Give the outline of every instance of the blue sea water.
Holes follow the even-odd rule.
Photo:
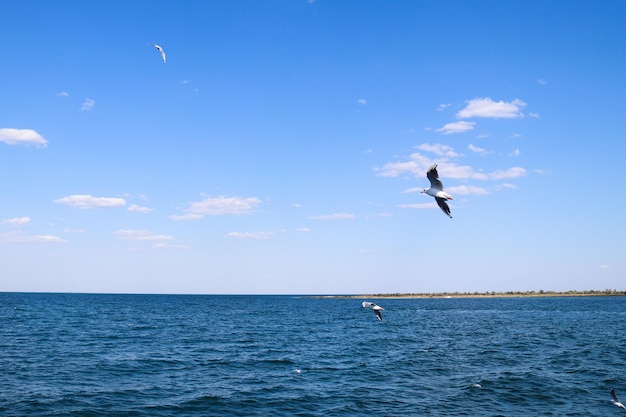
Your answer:
[[[626,399],[626,297],[453,299],[371,299],[384,307],[382,323],[356,299],[260,296],[107,295],[0,293],[0,416],[358,416],[371,414],[381,416],[607,416],[624,411],[611,404],[609,392],[612,386]]]

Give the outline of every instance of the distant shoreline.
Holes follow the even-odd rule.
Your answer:
[[[390,293],[372,294],[350,295],[334,295],[316,296],[316,298],[348,298],[352,299],[371,298],[400,299],[422,299],[445,298],[521,298],[544,297],[583,297],[606,296],[626,296],[626,291],[610,290],[597,291],[593,290],[585,291],[572,291],[563,292],[551,291],[502,292],[452,292],[430,293]]]

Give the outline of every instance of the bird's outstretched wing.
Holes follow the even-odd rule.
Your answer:
[[[614,402],[620,402],[619,399],[616,394],[615,389],[611,389],[611,392],[610,393],[612,398]]]
[[[149,44],[153,46],[160,52],[164,63],[166,63],[166,56],[164,51],[162,47],[156,44]]]
[[[433,164],[428,170],[427,173],[427,177],[431,184],[431,188],[440,189],[438,190],[443,190],[443,185],[441,181],[440,182],[439,177],[436,167],[437,169],[437,164]]]
[[[380,311],[378,310],[374,310],[375,313],[379,320],[382,321],[382,315]]]
[[[448,217],[452,218],[450,209],[446,201],[446,199],[438,197],[435,197],[435,199],[438,205],[441,209]]]
[[[618,398],[614,388],[612,388],[610,393],[614,404],[619,407],[625,409],[626,409],[626,406],[623,405]]]

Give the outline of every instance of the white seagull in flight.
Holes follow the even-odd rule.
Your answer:
[[[166,56],[164,51],[162,47],[156,44],[151,44],[149,45],[153,46],[160,52],[164,63],[166,63]]]
[[[382,316],[381,311],[385,310],[384,309],[374,303],[368,302],[362,302],[362,307],[365,308],[371,308],[375,313],[377,317],[381,322],[382,320]]]
[[[448,204],[447,205],[446,200],[453,200],[453,197],[443,191],[443,185],[439,178],[437,170],[437,164],[434,164],[428,169],[427,174],[427,178],[429,179],[431,186],[429,189],[425,189],[420,193],[425,193],[429,195],[434,197],[438,205],[441,209],[448,217],[452,218]]]
[[[625,407],[624,404],[622,404],[616,394],[615,389],[612,388],[610,393],[611,395],[613,404],[621,408],[626,409],[626,405]]]

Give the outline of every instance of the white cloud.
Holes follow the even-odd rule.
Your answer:
[[[56,94],[56,95],[60,97],[68,97],[69,95],[69,93],[65,91],[63,91]]]
[[[457,133],[461,133],[473,130],[476,123],[474,122],[459,121],[455,122],[449,123],[438,129],[434,131],[441,132],[445,135]]]
[[[405,204],[399,205],[400,208],[421,209],[429,209],[436,208],[437,204],[435,202],[432,202],[428,203],[421,203]]]
[[[483,148],[477,147],[471,144],[469,144],[468,147],[469,150],[480,155],[484,156],[494,153],[491,151],[487,151],[487,150]]]
[[[456,116],[460,119],[473,118],[471,117],[494,118],[513,118],[524,117],[520,110],[527,104],[518,99],[516,99],[508,103],[503,101],[494,102],[492,99],[487,97],[488,98],[477,98],[467,101],[467,106],[458,112]]]
[[[457,164],[449,161],[448,157],[444,157],[437,159],[433,159],[418,152],[410,154],[410,160],[397,162],[388,163],[379,168],[377,167],[373,169],[378,172],[377,176],[388,177],[397,177],[406,173],[412,174],[418,177],[425,177],[428,169],[432,164],[436,163],[440,164],[438,167],[438,172],[442,178],[469,179],[467,178],[485,179],[483,174],[473,172],[473,170],[470,166]],[[447,153],[457,155],[451,147]],[[430,149],[433,145],[425,144],[424,149]]]
[[[544,79],[541,79],[537,80],[537,83],[541,85],[546,85],[547,83],[548,82]]]
[[[0,131],[0,142],[3,142],[9,145],[34,145],[37,147],[46,147],[48,143],[41,135],[34,130],[30,129],[1,128]]]
[[[438,111],[442,111],[451,106],[451,104],[440,104],[437,108],[436,110]]]
[[[27,244],[44,243],[65,243],[66,241],[57,236],[49,235],[27,235],[20,233],[10,232],[8,233],[0,233],[0,241],[11,243],[23,243]]]
[[[508,189],[509,190],[513,190],[517,189],[517,186],[513,184],[507,183],[502,183],[496,187],[496,191],[497,189],[499,191]]]
[[[299,232],[311,232],[311,229],[307,227],[300,227],[302,228],[297,228],[296,231]]]
[[[86,98],[83,102],[80,109],[82,111],[91,111],[95,105],[95,100],[93,99]]]
[[[130,229],[120,229],[112,234],[116,236],[123,240],[150,242],[157,243],[162,242],[171,241],[175,240],[173,236],[161,234],[157,234],[153,232],[148,230]]]
[[[377,213],[375,216],[379,218],[389,218],[394,217],[394,215],[393,213],[385,212],[379,212],[381,213]]]
[[[453,195],[457,194],[460,195],[486,195],[490,192],[481,187],[473,186],[469,185],[462,185],[460,186],[455,186],[447,188],[446,189],[447,192]]]
[[[364,99],[358,99],[357,102],[358,103],[362,105],[366,105],[367,103],[368,102]]]
[[[154,209],[148,207],[144,207],[134,204],[128,207],[128,211],[142,213],[149,213],[153,211]]]
[[[117,207],[126,205],[125,199],[121,198],[95,197],[90,195],[71,195],[55,200],[54,203],[65,204],[81,209],[88,209],[106,207]]]
[[[490,179],[495,180],[507,179],[518,178],[526,175],[527,171],[523,168],[519,167],[513,167],[506,170],[498,170],[488,174]]]
[[[437,169],[440,176],[445,182],[445,178],[458,179],[462,180],[473,179],[482,181],[508,179],[521,177],[526,175],[526,169],[519,167],[513,167],[506,170],[498,170],[490,173],[476,172],[471,166],[465,165],[458,165],[445,157],[434,159],[417,152],[410,155],[410,161],[391,162],[379,167],[374,168],[378,176],[395,178],[404,174],[411,174],[419,178],[426,178],[426,172],[431,165],[435,163],[439,164]],[[413,188],[404,191],[405,193],[414,192],[417,188]],[[432,146],[427,144],[420,149],[428,149]]]
[[[315,220],[347,220],[354,219],[355,215],[354,214],[346,213],[333,213],[335,214],[321,215],[311,216],[308,218]]]
[[[509,152],[509,156],[519,156],[520,154],[520,150],[518,149],[516,149],[510,153]]]
[[[8,218],[0,221],[0,224],[4,224],[14,226],[19,226],[24,225],[30,222],[31,220],[29,217],[25,216],[23,217]]]
[[[254,212],[255,207],[261,203],[260,199],[253,197],[249,198],[237,197],[228,197],[221,196],[217,197],[210,197],[198,202],[192,202],[188,208],[184,209],[185,214],[181,215],[174,215],[168,216],[174,220],[196,220],[201,219],[208,215],[214,216],[217,215],[236,215],[249,214]]]
[[[266,240],[271,238],[275,233],[271,232],[231,232],[227,234],[227,237],[239,238],[243,239],[262,240]]]
[[[432,153],[436,155],[450,157],[458,157],[459,155],[455,152],[453,148],[449,146],[440,144],[435,144],[423,143],[425,144],[417,145],[417,149]]]

